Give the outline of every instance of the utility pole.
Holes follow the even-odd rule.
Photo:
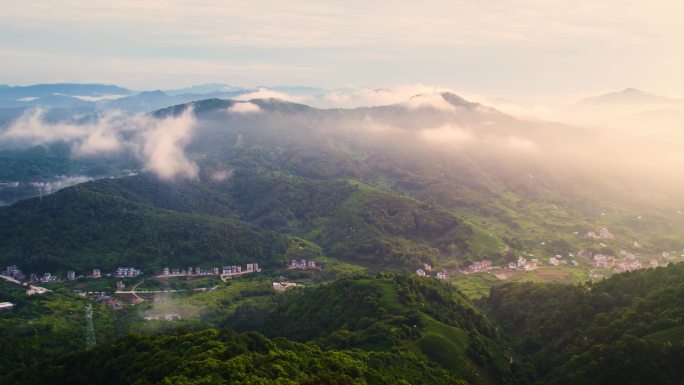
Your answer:
[[[86,321],[87,322],[86,329],[86,345],[87,349],[93,348],[96,344],[96,340],[93,323],[92,319],[93,311],[90,304],[85,307]]]

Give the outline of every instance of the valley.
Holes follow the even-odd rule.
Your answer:
[[[0,315],[4,346],[17,347],[2,356],[3,383],[60,383],[66,369],[79,373],[80,382],[125,383],[267,381],[284,378],[328,384],[333,377],[352,383],[562,384],[567,377],[586,384],[598,378],[589,363],[599,353],[575,354],[583,345],[577,336],[589,332],[593,348],[620,351],[627,342],[660,357],[664,384],[679,374],[666,358],[680,355],[678,315],[682,308],[670,299],[684,260],[684,225],[674,191],[659,192],[648,200],[634,199],[632,183],[610,172],[589,178],[552,154],[562,150],[557,141],[579,141],[571,127],[522,121],[449,93],[432,96],[450,108],[392,106],[326,110],[275,99],[242,101],[208,99],[154,111],[145,126],[114,134],[125,146],[150,146],[147,137],[166,129],[191,130],[192,136],[178,135],[160,164],[153,152],[127,150],[86,159],[73,154],[80,140],[47,144],[45,155],[62,150],[60,170],[75,170],[81,163],[107,165],[76,183],[18,197],[16,202],[0,208],[0,261],[18,282],[1,282],[0,300],[14,306]],[[604,332],[606,313],[628,323],[641,298],[649,297],[651,312],[659,317],[638,319],[639,325],[618,335]],[[29,150],[11,150],[1,171],[20,180],[70,180],[53,173],[40,176],[33,169],[16,170],[12,165]],[[569,327],[567,297],[581,306],[579,322]],[[435,144],[433,137],[448,141],[466,132],[468,145],[449,142],[450,151]],[[155,351],[154,358],[120,352],[143,347]],[[258,107],[259,113],[234,113],[245,102]],[[644,292],[629,292],[634,280],[650,287]],[[106,361],[121,366],[116,370],[97,370]],[[529,141],[522,153],[510,138]],[[47,128],[57,129],[68,123],[44,122]],[[264,361],[264,357],[289,357],[288,365],[282,360]],[[638,373],[630,381],[650,379]],[[551,319],[568,327],[560,331]],[[555,138],[543,133],[554,128]]]
[[[498,0],[416,1],[143,1],[23,0],[3,3],[0,15],[0,385],[684,385],[684,79],[683,2]]]

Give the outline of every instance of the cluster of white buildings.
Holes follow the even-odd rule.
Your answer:
[[[261,271],[261,269],[257,263],[248,263],[244,268],[238,265],[224,266],[221,268],[215,267],[207,269],[189,267],[186,269],[182,269],[165,267],[159,276],[165,277],[188,276],[229,276],[247,274]]]
[[[6,270],[1,273],[3,275],[14,279],[18,281],[23,281],[25,278],[25,276],[21,270],[15,265],[9,265]]]
[[[303,270],[310,269],[314,270],[319,269],[321,268],[316,265],[316,262],[313,260],[299,259],[292,259],[288,265],[288,269],[298,269]]]
[[[642,269],[644,268],[640,261],[633,261],[631,262],[621,262],[616,265],[613,270],[614,273],[621,273]]]
[[[53,275],[50,273],[44,273],[42,277],[38,279],[40,280],[38,281],[45,283],[54,282],[58,282],[61,280],[59,276],[55,275]]]
[[[48,272],[49,273],[45,273],[41,276],[34,274],[30,274],[29,282],[41,282],[43,283],[58,282],[62,281],[62,277],[58,275],[54,275]],[[66,279],[70,281],[77,278],[75,272],[70,270],[66,275]]]
[[[136,277],[142,274],[142,271],[134,268],[135,267],[118,267],[115,272],[115,276],[118,277]]]
[[[425,263],[424,265],[423,263],[423,269],[418,269],[416,270],[416,274],[421,277],[426,277],[433,269],[431,265]],[[440,280],[447,280],[448,276],[447,272],[444,270],[440,272],[436,272],[435,277],[436,278]]]
[[[181,316],[179,314],[173,313],[166,313],[168,314],[151,316],[146,316],[143,318],[147,321],[157,320],[164,321],[176,321],[181,320]]]
[[[478,272],[484,270],[486,270],[492,268],[492,262],[489,260],[480,260],[482,261],[477,261],[473,263],[462,269],[461,268],[461,272],[466,274],[471,273]]]
[[[228,266],[224,266],[222,270],[222,275],[237,275],[251,273],[256,272],[260,272],[261,268],[259,267],[258,263],[247,263],[244,269],[238,265]]]
[[[607,268],[613,265],[614,263],[614,257],[600,254],[596,254],[593,256],[594,262],[594,266],[597,268]]]
[[[537,268],[540,262],[537,258],[528,259],[523,257],[519,257],[517,262],[513,262],[509,263],[508,267],[509,269],[524,270],[532,270]]]

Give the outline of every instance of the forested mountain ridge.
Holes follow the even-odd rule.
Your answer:
[[[264,230],[306,239],[319,245],[328,256],[360,264],[373,269],[412,270],[425,262],[454,268],[482,258],[504,263],[515,260],[519,254],[567,255],[583,248],[614,254],[639,242],[642,252],[657,253],[684,248],[678,233],[683,223],[675,211],[658,209],[659,201],[650,206],[636,206],[621,195],[589,197],[579,178],[538,160],[546,158],[527,143],[508,139],[525,137],[548,146],[574,134],[572,129],[564,126],[549,126],[520,121],[478,104],[464,101],[453,94],[438,94],[447,109],[418,103],[422,96],[405,104],[348,110],[324,110],[272,99],[243,102],[214,99],[176,106],[154,113],[161,118],[173,117],[191,109],[196,121],[193,136],[185,148],[189,161],[197,163],[199,173],[196,179],[159,181],[149,175],[100,180],[73,191],[98,191],[100,197],[114,195],[116,204],[137,204],[189,215],[247,222]],[[200,245],[197,250],[151,247],[147,265],[163,263],[165,253],[192,253],[227,262],[243,260],[226,257],[233,252],[215,251]],[[6,263],[21,255],[31,260],[34,253],[47,260],[56,251],[17,246],[29,244],[29,231],[8,232],[21,239],[7,241]],[[144,263],[147,253],[140,249],[125,251],[126,238],[135,239],[134,233],[123,236],[106,266],[127,262]],[[616,237],[598,249],[595,241],[584,234],[608,226]],[[41,221],[50,210],[36,208],[48,205],[52,197],[43,198],[48,202],[22,205],[42,212],[38,215],[27,214],[22,226]],[[230,109],[248,103],[255,105],[256,113],[235,113]],[[55,218],[78,221],[78,211],[85,208],[80,205],[75,212]],[[88,242],[70,240],[77,250],[87,248]],[[14,216],[18,209],[2,208],[0,214]],[[137,254],[136,260],[117,259],[120,254]],[[67,205],[66,197],[79,198],[66,192],[57,199]],[[256,260],[265,254],[252,247]],[[69,264],[52,263],[48,265],[67,269]],[[193,262],[199,259],[180,257],[179,262]],[[266,258],[283,261],[283,254]],[[102,248],[96,245],[89,249],[91,254]],[[97,204],[106,206],[106,199],[99,199]],[[107,230],[98,237],[110,237]]]
[[[327,256],[363,264],[373,269],[405,269],[425,263],[461,263],[478,255],[469,253],[469,243],[478,241],[472,228],[454,215],[433,205],[379,190],[352,180],[318,181],[297,177],[237,172],[228,182],[219,184],[209,180],[170,185],[145,175],[128,178],[108,179],[82,184],[40,199],[26,200],[0,210],[4,231],[3,262],[10,263],[21,255],[27,266],[67,269],[83,269],[101,265],[108,268],[129,264],[157,269],[170,263],[183,265],[202,263],[243,263],[251,260],[262,262],[264,267],[284,265],[288,236],[298,236],[319,244]]]
[[[492,289],[491,294],[480,302],[481,307],[501,326],[502,334],[518,354],[518,381],[522,384],[607,384],[611,383],[632,384],[654,383],[665,384],[680,384],[684,377],[684,370],[680,364],[684,359],[684,301],[684,264],[679,263],[665,268],[621,274],[599,282],[577,286],[528,283],[506,284]]]
[[[20,261],[23,269],[60,271],[73,270],[84,271],[94,268],[112,269],[125,265],[135,265],[148,269],[150,273],[169,264],[182,266],[208,264],[259,262],[279,261],[287,247],[288,237],[259,229],[247,223],[231,218],[220,218],[198,213],[183,213],[134,202],[94,191],[88,191],[87,184],[69,188],[44,198],[22,201],[12,206],[0,209],[2,236],[3,263],[10,264]]]
[[[606,253],[618,253],[638,241],[643,252],[656,253],[684,248],[680,234],[684,229],[681,215],[677,215],[676,204],[659,195],[635,201],[631,195],[650,185],[618,177],[593,177],[571,166],[572,156],[556,149],[561,144],[582,146],[582,130],[561,125],[523,121],[449,93],[418,96],[406,102],[387,106],[325,110],[274,99],[243,101],[211,99],[166,108],[152,114],[160,119],[174,119],[191,109],[193,118],[192,134],[184,148],[188,161],[197,164],[199,179],[158,182],[148,178],[117,179],[119,193],[123,198],[176,211],[242,219],[265,229],[301,236],[324,247],[331,255],[384,269],[398,264],[392,261],[414,249],[428,261],[456,255],[455,266],[483,257],[502,262],[515,259],[516,254],[568,255],[582,248],[596,248],[596,242],[584,234],[607,226],[617,236],[608,242]],[[59,154],[60,170],[75,170],[90,161],[100,160],[96,169],[84,170],[89,177],[106,175],[114,169],[130,171],[134,162],[125,151],[117,156],[68,159],[69,145],[55,144]],[[376,219],[382,222],[350,235],[342,232]],[[345,236],[357,236],[351,249],[338,241]],[[413,221],[419,225],[409,227],[410,215],[392,213],[409,211],[420,212]],[[14,155],[29,156],[9,151],[6,164],[15,166]],[[251,112],[234,112],[248,104]],[[423,227],[428,233],[418,229],[420,223],[436,223]],[[401,244],[408,238],[416,245]],[[422,259],[415,256],[411,268]]]
[[[258,380],[262,383],[363,384],[397,383],[502,384],[636,384],[651,383],[679,385],[684,377],[680,363],[684,352],[681,321],[684,309],[681,299],[683,263],[650,270],[618,275],[600,282],[582,285],[537,284],[533,283],[507,284],[493,289],[491,295],[475,304],[465,299],[456,288],[433,279],[382,273],[376,277],[362,276],[348,277],[316,287],[294,291],[275,297],[274,301],[240,306],[217,327],[170,331],[130,336],[103,343],[92,350],[50,357],[38,363],[43,371],[29,365],[3,377],[4,383],[152,383],[230,383]]]
[[[256,381],[260,383],[347,384],[476,384],[511,383],[511,373],[507,364],[510,353],[497,336],[496,327],[454,288],[432,279],[381,274],[377,277],[362,276],[350,277],[311,289],[290,292],[276,300],[276,305],[259,308],[265,317],[252,310],[240,307],[219,329],[179,330],[147,335],[133,335],[105,343],[91,350],[56,356],[38,363],[44,370],[35,370],[35,366],[26,366],[4,377],[5,382],[28,384],[49,382],[118,384],[123,383],[230,383]],[[245,330],[239,335],[226,329]],[[267,339],[257,332],[266,333],[272,339]]]

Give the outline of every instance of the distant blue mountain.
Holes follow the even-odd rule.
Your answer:
[[[158,90],[154,91],[145,91],[138,94],[113,100],[104,100],[97,103],[97,108],[102,109],[116,109],[131,112],[149,112],[175,105],[208,99],[233,99],[243,94],[251,92],[254,90],[246,90],[227,92],[219,92],[170,95],[166,92]]]
[[[218,83],[210,83],[206,84],[195,85],[179,89],[167,90],[164,91],[166,94],[172,96],[188,94],[208,94],[228,92],[237,92],[246,90],[245,88]]]
[[[135,93],[128,89],[114,85],[98,84],[59,83],[55,84],[40,84],[25,86],[9,86],[0,88],[0,99],[13,99],[32,97],[41,97],[54,94],[70,96],[88,96],[93,97],[111,95],[129,95]]]
[[[581,105],[589,105],[624,104],[647,105],[681,105],[684,101],[668,97],[658,95],[631,88],[627,88],[623,90],[585,99],[576,104]]]
[[[296,95],[314,95],[323,94],[329,91],[325,89],[312,87],[298,86],[280,86],[268,87],[265,86],[256,88],[264,88],[275,91]]]
[[[77,109],[86,108],[94,108],[95,104],[95,100],[105,97],[130,95],[135,93],[128,89],[114,85],[98,84],[55,83],[57,84],[40,84],[25,86],[0,86],[0,108],[7,109],[43,107],[50,108],[73,108]]]
[[[91,110],[116,109],[134,113],[143,112],[149,112],[171,106],[206,99],[233,99],[242,95],[265,89],[276,91],[293,95],[316,95],[326,93],[325,89],[311,87],[293,86],[260,87],[246,88],[217,83],[200,84],[178,89],[163,91],[159,90],[138,92],[114,85],[99,84],[56,83],[54,84],[40,84],[25,86],[14,86],[0,85],[0,110],[7,110],[4,116],[14,116],[22,110],[38,107],[65,109]]]

